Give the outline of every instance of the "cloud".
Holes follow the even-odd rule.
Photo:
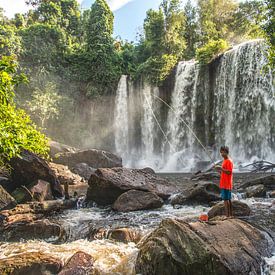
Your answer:
[[[128,3],[134,0],[109,0],[108,3],[112,11],[115,11],[119,9]]]

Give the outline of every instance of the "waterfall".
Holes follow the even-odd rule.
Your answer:
[[[191,154],[194,141],[194,137],[191,132],[185,124],[186,123],[191,128],[193,128],[195,116],[195,111],[196,97],[195,98],[198,73],[196,69],[196,63],[193,61],[189,61],[185,62],[180,62],[177,67],[174,90],[172,94],[171,109],[169,112],[167,122],[168,136],[170,143],[167,153],[167,161],[164,170],[176,170],[186,165],[190,155]]]
[[[116,94],[115,103],[114,125],[115,127],[115,149],[118,154],[125,160],[127,157],[129,149],[128,146],[129,142],[128,115],[128,101],[127,80],[127,76],[123,75],[122,75],[120,80],[118,86]]]
[[[223,55],[220,62],[217,73],[214,94],[215,117],[213,118],[216,122],[215,129],[216,144],[227,144],[231,149],[231,155],[240,161],[244,161],[254,157],[262,159],[274,157],[274,142],[275,136],[274,127],[275,117],[274,84],[271,73],[268,69],[265,73],[264,68],[267,62],[265,53],[266,47],[261,40],[244,43],[237,46]]]
[[[141,90],[142,96],[142,108],[141,131],[141,136],[142,140],[141,149],[141,158],[139,162],[139,167],[146,166],[151,166],[156,167],[158,162],[158,156],[155,155],[155,142],[157,130],[156,119],[158,119],[158,105],[156,100],[154,96],[158,96],[159,92],[157,87],[152,87],[145,82]]]
[[[214,158],[219,158],[219,147],[224,144],[229,146],[231,155],[236,163],[263,159],[275,161],[275,94],[274,79],[270,71],[266,66],[267,62],[266,54],[267,47],[263,40],[253,40],[241,44],[233,48],[206,65],[202,66],[194,61],[183,61],[178,64],[175,72],[173,85],[159,88],[154,87],[141,80],[137,83],[127,82],[127,76],[122,76],[117,89],[115,115],[115,140],[116,150],[131,167],[142,167],[149,166],[157,170],[170,171],[189,171],[199,161],[210,161],[206,154],[184,122],[188,124],[204,145],[212,150]],[[163,97],[171,106],[173,110],[167,109],[155,96]],[[163,128],[166,135],[163,135]]]

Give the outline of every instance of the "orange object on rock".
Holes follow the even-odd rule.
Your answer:
[[[206,214],[201,214],[199,218],[200,222],[201,221],[207,222],[208,220],[208,215]]]

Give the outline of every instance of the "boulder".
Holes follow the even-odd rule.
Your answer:
[[[119,157],[109,152],[100,150],[92,149],[88,150],[83,150],[75,152],[69,152],[60,154],[52,160],[56,163],[65,165],[71,168],[80,163],[85,163],[89,166],[95,168],[106,168],[121,167],[122,165],[122,159]]]
[[[207,181],[217,181],[221,178],[220,177],[219,173],[218,173],[214,171],[209,171],[207,172],[199,173],[194,175],[193,177],[192,175],[192,180],[196,181],[200,180]]]
[[[91,255],[88,254],[84,252],[78,251],[80,252],[77,252],[70,258],[62,269],[62,271],[58,274],[61,275],[84,275],[89,274],[92,272],[93,268],[94,260]]]
[[[130,190],[137,190],[155,193],[155,194],[164,199],[168,199],[171,194],[178,192],[178,188],[175,184],[171,183],[164,179],[151,172],[145,171],[141,169],[132,169],[119,167],[117,168],[107,168],[97,169],[95,173],[91,175],[89,182],[89,187],[87,191],[87,201],[93,201],[101,205],[108,205],[113,204],[118,197],[122,194]]]
[[[155,194],[150,192],[146,192],[137,190],[131,190],[129,191],[124,193],[118,197],[118,198],[113,205],[113,209],[117,211],[124,212],[134,211],[141,210],[154,209],[162,207],[163,203],[163,200]]]
[[[50,222],[48,219],[29,221],[34,218],[30,214],[28,219],[22,220],[11,223],[7,226],[5,228],[1,228],[0,232],[1,232],[0,241],[18,242],[22,239],[27,240],[32,240],[36,239],[45,240],[51,239],[51,241],[56,240],[61,240],[65,233],[62,227],[58,224]]]
[[[97,170],[96,169],[89,166],[88,164],[84,163],[78,163],[80,164],[76,164],[73,168],[72,166],[72,171],[77,174],[84,178],[84,179],[88,181],[93,173]]]
[[[29,252],[27,253],[23,253],[19,254],[6,258],[0,260],[0,274],[26,275],[26,274],[30,275],[47,274],[57,274],[61,268],[62,264],[61,260],[55,258],[45,254],[38,252]]]
[[[16,206],[16,202],[14,198],[0,185],[0,210],[2,210],[12,208]]]
[[[174,196],[170,199],[170,203],[173,205],[178,205],[194,203],[199,204],[208,204],[214,201],[216,201],[220,200],[220,192],[219,188],[216,184],[212,183],[205,182],[201,182],[197,184],[187,193],[189,194],[181,193],[180,193]]]
[[[265,197],[266,195],[266,191],[267,193],[266,187],[262,184],[258,184],[260,185],[254,185],[246,188],[246,192],[245,193],[247,198],[256,197]]]
[[[233,211],[233,215],[236,217],[248,216],[251,214],[251,210],[249,206],[246,204],[242,202],[235,200],[237,201],[232,201]],[[212,207],[209,211],[208,214],[209,219],[210,219],[217,216],[221,216],[225,215],[225,213],[224,202],[220,202]]]
[[[54,173],[58,180],[59,180],[60,184],[65,185],[65,184],[69,185],[73,185],[84,184],[82,183],[86,181],[79,175],[74,173],[66,166],[60,164],[50,163],[49,164],[50,168],[52,169]]]
[[[271,191],[273,192],[269,192],[271,193],[269,194],[270,198],[275,198],[275,191]]]
[[[107,229],[102,227],[100,228],[91,230],[88,235],[88,239],[92,241],[93,240],[108,239],[121,242],[127,243],[131,242],[138,243],[142,237],[142,233],[136,229],[132,228],[121,228]]]
[[[24,203],[32,201],[39,201],[41,202],[45,200],[53,200],[53,198],[50,183],[47,182],[42,180],[37,180],[31,184],[28,188],[24,186],[22,186],[18,188],[14,191],[13,190],[12,195],[18,203]]]
[[[49,166],[47,162],[33,153],[28,151],[24,150],[19,157],[15,157],[11,159],[10,164],[12,168],[11,177],[13,183],[15,183],[17,187],[23,186],[27,186],[32,183],[40,179],[49,182],[51,186],[52,193],[54,197],[63,197],[63,190],[57,178],[52,170]]]
[[[243,190],[251,186],[259,185],[263,185],[269,190],[275,190],[275,174],[271,174],[271,175],[264,176],[259,178],[254,178],[250,179],[242,184],[239,188]]]
[[[273,243],[267,240],[262,232],[243,221],[237,219],[233,219],[211,223],[196,222],[194,223],[187,223],[183,221],[172,219],[166,219],[161,222],[160,226],[147,237],[139,243],[140,250],[136,262],[136,273],[146,275],[165,275],[176,274],[187,275],[194,274],[199,275],[210,274],[252,275],[261,274],[261,266],[263,257],[270,257]]]
[[[75,152],[79,150],[75,148],[58,142],[54,141],[50,141],[49,146],[50,144],[50,154],[51,158],[54,158],[57,154],[69,152]]]

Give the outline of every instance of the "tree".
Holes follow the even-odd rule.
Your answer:
[[[3,56],[7,56],[20,53],[22,48],[21,47],[20,39],[16,32],[16,30],[13,25],[5,24],[1,25],[0,23],[0,55]]]
[[[198,5],[199,21],[201,33],[201,44],[207,43],[210,39],[214,40],[221,39],[225,40],[231,36],[232,30],[230,26],[233,20],[233,18],[238,6],[235,0],[198,0]]]
[[[43,128],[45,127],[45,123],[50,119],[57,118],[59,115],[60,111],[59,104],[60,106],[61,96],[57,93],[57,89],[55,84],[50,82],[48,82],[43,90],[37,87],[34,91],[32,95],[32,99],[29,101],[27,101],[28,108],[31,113],[36,120],[37,121],[38,121],[40,126]]]
[[[22,38],[22,43],[23,51],[21,55],[21,61],[24,62],[25,66],[30,66],[36,69],[45,69],[51,71],[57,71],[58,67],[61,66],[63,60],[66,52],[66,40],[64,32],[59,27],[38,23],[37,23],[27,28],[22,29],[19,33]]]
[[[269,51],[268,56],[269,60],[269,64],[272,70],[273,74],[275,74],[275,30],[274,32],[275,26],[275,0],[267,0],[265,1],[266,7],[266,12],[264,17],[265,19],[265,23],[263,27],[264,30],[269,44]]]
[[[185,32],[184,36],[186,44],[186,49],[184,55],[186,59],[190,59],[194,57],[195,55],[196,48],[199,40],[199,29],[197,17],[197,11],[195,7],[192,4],[191,0],[188,0],[185,5],[184,8],[184,12],[186,20],[185,28]]]
[[[114,16],[105,0],[96,0],[92,6],[89,15],[86,32],[86,50],[84,53],[84,62],[86,62],[86,68],[89,72],[89,75],[85,74],[87,77],[86,81],[90,82],[88,95],[97,95],[107,93],[111,90],[114,90],[121,73],[118,54],[115,49],[114,45],[114,41],[112,37],[113,31],[113,24]]]
[[[17,109],[14,103],[14,87],[25,80],[24,76],[17,74],[16,70],[18,65],[13,57],[7,57],[3,56],[0,61],[0,167],[4,166],[6,161],[7,161],[13,157],[19,155],[24,148],[45,157],[48,155],[48,141],[46,137],[38,131],[28,115],[23,110]]]
[[[238,43],[244,40],[263,37],[264,34],[261,28],[264,18],[264,11],[265,7],[263,2],[258,0],[249,0],[251,1],[240,2],[236,11],[234,15],[233,21],[231,27],[234,31],[234,35],[233,39]]]
[[[163,0],[158,11],[150,10],[148,12],[144,24],[144,37],[140,40],[140,45],[137,50],[140,52],[143,59],[137,71],[137,76],[145,76],[149,81],[155,85],[161,85],[178,61],[183,57],[186,46],[185,39],[185,17],[184,12],[180,9],[180,0]]]

